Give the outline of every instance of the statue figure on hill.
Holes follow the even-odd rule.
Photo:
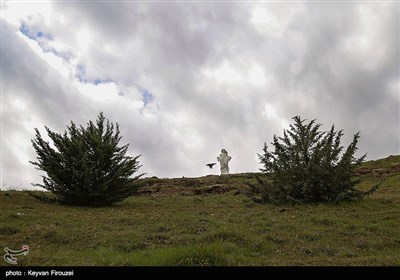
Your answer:
[[[229,156],[227,151],[224,148],[223,150],[222,148],[221,153],[217,158],[217,159],[220,163],[220,165],[221,175],[225,175],[229,174],[229,168],[228,163],[231,159],[231,156]]]

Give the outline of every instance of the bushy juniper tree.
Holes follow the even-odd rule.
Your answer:
[[[131,157],[126,155],[128,144],[119,148],[118,144],[121,138],[118,123],[114,125],[104,118],[104,114],[100,113],[95,123],[89,121],[86,128],[82,126],[77,127],[72,121],[63,134],[56,133],[46,127],[47,134],[53,142],[54,148],[47,142],[43,140],[38,129],[36,127],[36,136],[32,143],[37,155],[37,162],[29,162],[35,165],[37,169],[46,172],[48,176],[43,176],[43,184],[33,184],[52,192],[56,197],[57,201],[63,204],[87,206],[107,206],[123,200],[134,194],[139,187],[137,180],[144,174],[131,177],[140,167],[138,160],[139,156]]]
[[[262,166],[261,171],[270,174],[271,181],[262,180],[258,177],[258,187],[253,187],[254,198],[259,201],[280,203],[291,202],[334,202],[362,197],[376,190],[376,186],[367,192],[358,191],[355,187],[359,180],[353,180],[353,170],[365,159],[366,154],[358,158],[354,158],[360,133],[355,134],[351,144],[344,150],[340,143],[344,130],[335,131],[334,124],[329,131],[323,132],[319,131],[320,125],[313,120],[307,123],[298,116],[293,118],[295,124],[290,124],[290,130],[284,130],[283,137],[274,136],[273,141],[274,151],[270,152],[264,143],[263,154],[258,154]]]

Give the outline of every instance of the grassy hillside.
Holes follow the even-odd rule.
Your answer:
[[[382,183],[378,191],[361,201],[349,202],[333,205],[329,204],[286,206],[262,205],[255,204],[237,190],[246,188],[246,182],[252,182],[253,174],[240,174],[225,176],[207,176],[199,178],[184,178],[168,179],[146,178],[147,186],[138,194],[113,207],[101,208],[89,208],[54,205],[41,203],[25,192],[9,191],[0,192],[0,248],[20,249],[25,243],[30,249],[28,256],[18,256],[18,264],[27,266],[72,265],[106,266],[129,265],[173,266],[178,265],[225,265],[229,266],[244,265],[260,265],[264,266],[279,265],[379,265],[400,266],[400,156],[392,156],[382,160],[367,162],[356,173],[363,179],[358,188],[367,189],[377,182]],[[1,265],[7,265],[2,258]]]

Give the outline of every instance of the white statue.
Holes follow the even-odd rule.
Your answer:
[[[228,174],[229,174],[229,168],[228,163],[231,159],[231,156],[229,156],[227,151],[224,148],[223,150],[222,148],[221,153],[217,158],[217,159],[220,163],[220,165],[221,175]]]

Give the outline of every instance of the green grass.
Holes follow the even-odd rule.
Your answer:
[[[9,191],[0,192],[0,248],[20,249],[23,244],[29,245],[29,255],[17,257],[19,266],[65,266],[69,265],[104,266],[241,266],[311,265],[364,266],[400,266],[400,173],[394,172],[378,178],[370,174],[361,175],[360,188],[367,189],[377,182],[382,183],[377,191],[363,200],[336,204],[321,204],[288,206],[261,205],[253,203],[250,199],[234,190],[220,194],[206,195],[184,195],[174,194],[159,196],[134,196],[113,207],[99,208],[74,207],[43,203],[30,196],[27,192]],[[400,162],[400,155],[383,160],[364,163],[369,168],[388,168]],[[244,184],[252,178],[244,176],[229,176],[222,179],[224,184]],[[208,176],[192,181],[199,187],[198,181],[205,185],[213,183]],[[7,265],[3,259],[1,265]]]

